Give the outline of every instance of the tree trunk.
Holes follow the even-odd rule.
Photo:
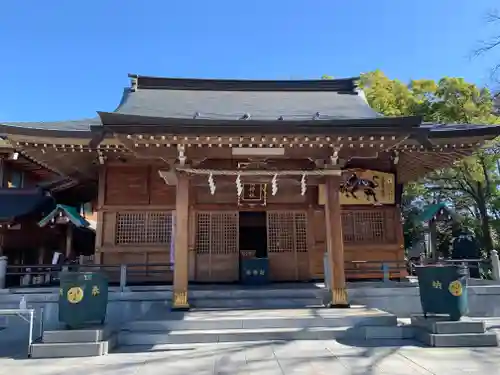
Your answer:
[[[483,190],[481,185],[478,181],[478,191],[477,208],[479,212],[480,217],[479,217],[481,225],[482,239],[482,243],[483,247],[488,255],[488,257],[493,249],[493,243],[491,235],[490,220],[487,209]]]

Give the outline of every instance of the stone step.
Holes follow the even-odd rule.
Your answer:
[[[305,308],[287,309],[269,309],[257,310],[233,309],[221,310],[197,309],[186,312],[172,312],[163,307],[151,308],[140,320],[127,323],[123,328],[130,331],[156,331],[218,329],[240,329],[282,328],[332,327],[368,325],[373,326],[397,326],[397,319],[395,315],[376,309],[370,309],[363,306],[354,306],[348,309]]]
[[[411,317],[411,322],[412,326],[422,329],[430,333],[439,334],[459,334],[476,333],[480,334],[485,332],[485,323],[482,321],[470,320],[466,317],[459,321],[451,321],[445,317],[430,317],[426,318],[421,315],[415,315]]]
[[[45,331],[43,334],[43,343],[95,343],[107,340],[110,335],[111,330],[107,328],[84,328],[86,329],[62,330],[55,330]]]
[[[240,329],[208,330],[175,330],[162,332],[158,331],[144,331],[140,332],[120,331],[118,340],[119,344],[124,346],[135,345],[183,344],[215,343],[226,342],[282,341],[303,340],[326,340],[347,338],[354,339],[372,339],[376,338],[391,339],[402,339],[411,337],[408,330],[397,327],[385,327],[386,331],[379,329],[372,330],[365,327],[319,327],[297,328]]]
[[[260,298],[256,297],[252,298],[202,298],[190,299],[190,305],[195,308],[227,308],[240,309],[244,308],[251,309],[261,309],[280,308],[284,309],[289,308],[320,307],[323,305],[321,298],[311,297],[296,297],[292,298],[288,297],[264,298]]]
[[[392,315],[374,316],[352,316],[312,317],[261,317],[235,318],[203,319],[167,320],[135,321],[126,324],[124,330],[133,332],[150,331],[194,330],[241,329],[261,329],[284,328],[297,328],[301,329],[313,327],[333,327],[356,326],[397,326],[397,317]]]
[[[397,326],[373,326],[359,327],[360,332],[362,332],[362,339],[368,340],[381,339],[414,339],[414,328],[410,326],[404,325],[399,325]]]
[[[107,340],[96,342],[66,343],[35,343],[31,345],[31,351],[30,358],[56,358],[79,357],[88,357],[105,355],[116,346],[117,340],[117,336],[112,336]]]
[[[480,333],[447,334],[434,334],[422,329],[415,329],[415,338],[419,341],[427,345],[434,347],[494,347],[498,346],[498,341],[497,336],[494,332]]]
[[[255,287],[246,287],[231,289],[222,289],[194,290],[189,290],[189,296],[190,300],[209,299],[217,299],[221,300],[232,299],[265,299],[288,298],[322,298],[327,291],[319,285],[316,288],[307,284],[298,284],[290,285],[284,284],[281,288],[273,286]]]

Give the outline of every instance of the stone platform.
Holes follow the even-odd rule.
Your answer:
[[[426,318],[422,315],[416,315],[411,317],[411,325],[414,331],[414,335],[417,340],[427,345],[435,347],[475,347],[498,346],[498,342],[497,335],[493,332],[486,332],[485,322],[471,320],[467,318],[463,318],[459,321],[451,321],[444,317],[428,317]]]

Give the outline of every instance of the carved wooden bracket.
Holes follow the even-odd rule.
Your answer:
[[[160,176],[165,182],[165,184],[170,185],[177,185],[177,175],[174,169],[169,169],[171,170],[159,170],[158,172]]]

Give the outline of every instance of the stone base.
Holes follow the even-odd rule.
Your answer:
[[[65,329],[45,331],[43,334],[42,343],[66,343],[97,342],[107,340],[111,336],[112,332],[110,328],[106,326],[97,326],[80,329]]]
[[[69,330],[65,329],[57,330],[45,331],[43,335],[42,342],[32,344],[30,350],[30,358],[53,358],[80,357],[99,356],[108,354],[110,350],[114,348],[117,342],[116,337],[108,327],[103,326],[74,330]]]
[[[498,346],[498,342],[496,334],[492,332],[485,333],[451,334],[434,334],[421,330],[415,330],[415,339],[427,345],[434,347],[494,347]]]
[[[414,330],[415,339],[427,345],[434,347],[477,347],[498,346],[498,341],[495,333],[485,332],[485,326],[484,322],[478,321],[473,321],[467,318],[463,318],[459,321],[450,321],[449,318],[441,317],[428,317],[426,318],[422,315],[415,315],[411,317],[411,324]]]
[[[173,305],[171,308],[172,311],[189,311],[191,308],[192,307],[188,304],[184,305]]]
[[[467,318],[463,318],[459,321],[451,321],[447,318],[443,317],[428,317],[426,318],[422,315],[413,315],[411,318],[411,323],[413,327],[421,329],[434,334],[457,334],[480,333],[485,333],[485,324],[481,321],[473,321]]]
[[[338,304],[330,303],[326,305],[328,308],[337,309],[343,309],[350,308],[350,304]]]

